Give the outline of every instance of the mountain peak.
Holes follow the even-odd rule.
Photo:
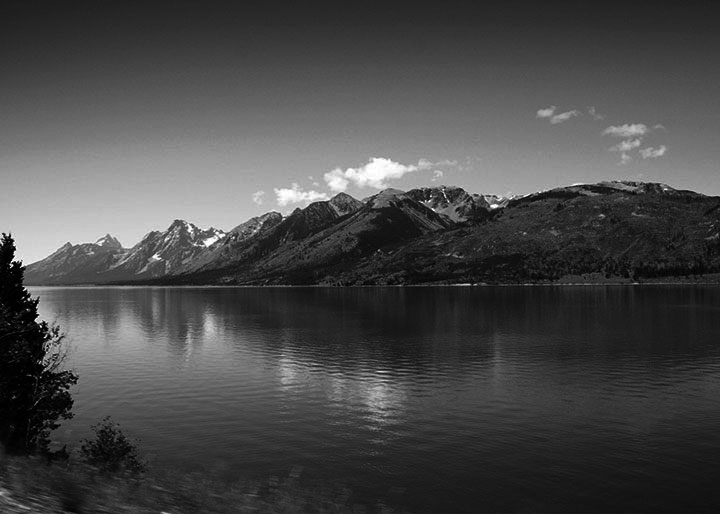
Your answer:
[[[256,218],[263,222],[270,220],[282,219],[282,214],[276,211],[270,211]]]
[[[347,193],[341,192],[331,198],[328,203],[339,216],[342,216],[359,210],[364,204]]]
[[[188,226],[191,224],[186,221],[181,219],[174,219],[169,228]]]
[[[339,192],[329,200],[332,201],[346,201],[344,200],[350,199],[354,200],[354,198],[350,195],[344,192]]]
[[[187,233],[188,237],[194,238],[196,234],[200,232],[200,229],[194,224],[184,220],[180,219],[175,219],[172,223],[168,228],[166,232],[170,233],[172,232]]]
[[[122,248],[122,245],[119,240],[108,233],[104,236],[98,239],[95,243],[96,245],[101,246],[107,248]]]
[[[396,195],[394,196],[406,194],[405,193],[407,192],[394,188],[387,188],[382,190],[377,194],[380,195]]]
[[[389,207],[399,200],[399,199],[407,194],[403,191],[392,188],[387,188],[372,196],[367,201],[367,205],[374,209]]]

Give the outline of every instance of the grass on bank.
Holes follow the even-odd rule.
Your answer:
[[[302,481],[299,470],[291,471],[287,477],[271,477],[264,481],[239,480],[234,482],[221,478],[220,473],[194,472],[185,473],[169,469],[149,471],[142,475],[102,473],[98,468],[71,459],[64,463],[48,463],[43,459],[35,457],[9,457],[0,455],[0,510],[5,514],[31,512],[39,514],[68,512],[81,514],[94,513],[120,514],[125,513],[139,514],[250,513],[374,513],[387,514],[396,512],[381,502],[370,506],[357,503],[350,490],[343,486]]]

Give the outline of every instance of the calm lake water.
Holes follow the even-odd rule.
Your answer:
[[[40,315],[63,326],[74,349],[70,361],[81,377],[74,394],[76,417],[55,433],[60,440],[72,443],[90,435],[89,426],[110,414],[158,465],[217,468],[239,477],[285,476],[298,465],[307,479],[340,481],[350,486],[359,500],[378,501],[415,512],[687,512],[720,510],[720,287],[712,286],[596,287],[294,288],[29,288],[40,300]]]

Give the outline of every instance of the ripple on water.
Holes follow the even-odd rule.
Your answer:
[[[720,290],[713,286],[630,288],[423,288],[309,289],[35,288],[43,318],[57,320],[68,333],[75,348],[71,359],[82,378],[75,392],[75,419],[64,424],[58,436],[71,444],[88,435],[90,425],[111,413],[157,462],[182,466],[224,467],[231,473],[257,477],[288,473],[295,465],[303,466],[303,475],[351,484],[359,498],[379,499],[416,512],[547,511],[589,512],[642,511],[648,512],[715,511],[720,507],[713,478],[720,474],[720,316]]]

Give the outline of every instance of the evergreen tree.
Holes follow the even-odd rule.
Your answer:
[[[0,444],[10,454],[48,453],[50,432],[59,426],[58,420],[71,419],[72,398],[68,389],[77,382],[77,375],[63,368],[65,348],[59,328],[38,320],[38,299],[33,299],[23,285],[24,269],[21,262],[14,260],[15,248],[13,237],[3,233],[0,243]]]

